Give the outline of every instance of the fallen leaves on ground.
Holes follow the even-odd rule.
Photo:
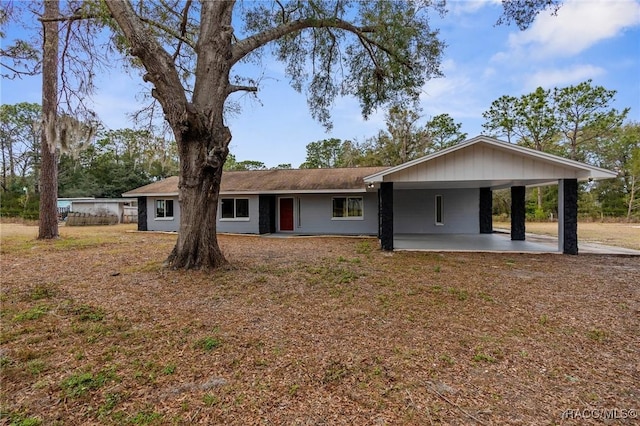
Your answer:
[[[439,424],[568,424],[601,423],[601,419],[575,418],[574,410],[631,410],[640,408],[640,260],[624,256],[382,252],[374,238],[278,238],[220,235],[219,241],[233,269],[213,272],[167,270],[161,266],[175,241],[175,235],[125,232],[123,227],[64,230],[62,239],[46,243],[12,233],[2,241],[2,348],[0,354],[2,377],[2,422],[39,421],[43,424],[269,424],[330,425]],[[633,424],[629,412],[615,424]]]

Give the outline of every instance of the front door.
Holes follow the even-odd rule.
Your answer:
[[[294,198],[279,198],[279,215],[280,231],[294,231]]]

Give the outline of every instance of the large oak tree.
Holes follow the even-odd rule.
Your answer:
[[[336,95],[351,95],[359,98],[364,116],[388,102],[415,99],[426,80],[439,74],[439,63],[443,45],[429,24],[429,12],[443,12],[442,5],[431,2],[288,1],[260,2],[210,1],[143,2],[133,5],[128,1],[115,0],[105,1],[122,37],[120,41],[145,69],[144,79],[153,84],[152,95],[160,104],[177,142],[180,159],[179,188],[181,218],[177,243],[168,259],[169,266],[176,268],[215,268],[227,264],[216,238],[216,217],[222,170],[229,151],[231,133],[225,122],[225,105],[232,94],[239,91],[256,91],[257,87],[249,77],[233,74],[234,67],[243,61],[254,59],[265,47],[271,47],[274,56],[286,64],[286,71],[294,88],[306,91],[311,114],[329,127],[329,110]]]
[[[405,1],[289,0],[258,2],[170,0],[152,1],[105,0],[117,34],[116,41],[144,70],[144,80],[153,84],[152,95],[159,103],[176,139],[180,159],[179,190],[181,217],[178,240],[168,259],[168,266],[175,268],[215,268],[227,264],[216,239],[216,216],[222,171],[228,154],[231,133],[225,122],[225,109],[232,94],[242,91],[257,92],[256,79],[236,72],[240,63],[257,59],[269,46],[274,57],[284,63],[292,86],[299,91],[305,90],[312,116],[330,127],[329,111],[336,96],[354,96],[358,98],[365,118],[378,107],[415,100],[425,81],[440,74],[439,67],[443,44],[429,24],[429,13],[444,13],[444,0]],[[505,1],[505,16],[518,18],[506,8],[510,1]],[[542,9],[550,4],[546,1],[532,7]]]

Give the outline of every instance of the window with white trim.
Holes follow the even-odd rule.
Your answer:
[[[174,215],[174,201],[170,199],[157,199],[156,202],[156,216],[155,214],[156,219],[173,219]]]
[[[435,198],[435,224],[438,225],[444,225],[443,214],[443,199],[442,195],[436,195]]]
[[[333,197],[332,202],[332,219],[363,219],[363,197]]]
[[[221,220],[249,220],[249,198],[222,198],[221,201]]]

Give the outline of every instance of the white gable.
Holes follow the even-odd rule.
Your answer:
[[[617,176],[614,172],[500,141],[491,138],[480,136],[439,152],[392,168],[365,178],[366,183],[396,182],[405,187],[417,186],[474,187],[491,187],[496,188],[517,185],[536,185],[557,183],[557,179],[576,179],[580,180],[609,178]]]

